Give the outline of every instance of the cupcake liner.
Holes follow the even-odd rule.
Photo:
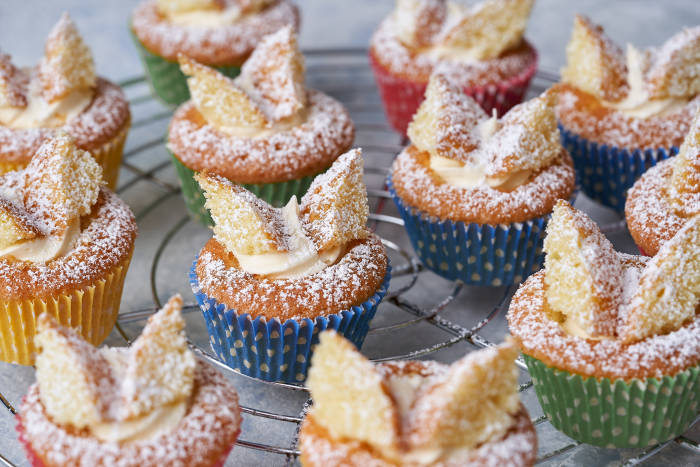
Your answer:
[[[199,283],[196,273],[196,258],[190,271],[190,283],[206,322],[212,349],[219,359],[235,370],[245,375],[269,381],[281,381],[289,383],[297,383],[305,380],[312,352],[318,342],[319,333],[327,329],[332,329],[347,338],[359,349],[362,345],[369,329],[369,324],[376,312],[378,306],[388,290],[391,274],[390,265],[380,287],[369,299],[360,305],[338,313],[314,318],[288,319],[283,323],[277,318],[268,320],[263,317],[253,318],[248,314],[241,315],[210,297],[200,289]]]
[[[130,127],[130,121],[127,121],[124,126],[114,138],[95,149],[88,151],[103,169],[103,177],[108,188],[113,191],[116,189],[123,152],[124,147]]]
[[[370,53],[370,61],[383,105],[387,119],[392,127],[398,132],[405,136],[409,124],[422,101],[427,87],[427,83],[418,83],[396,75],[379,63],[374,54]],[[537,67],[537,56],[533,63],[516,76],[506,81],[479,86],[470,86],[463,88],[464,92],[471,97],[490,115],[493,109],[497,110],[499,116],[504,114],[512,107],[522,102],[531,80],[535,74]]]
[[[174,154],[170,153],[181,185],[184,200],[191,217],[196,221],[206,226],[214,224],[208,211],[205,207],[205,196],[198,183],[194,178],[195,172],[184,165]],[[280,207],[285,205],[293,195],[299,199],[306,193],[317,174],[309,176],[283,182],[260,184],[240,184],[258,197],[274,206]]]
[[[33,467],[47,467],[42,460],[32,447],[30,441],[28,440],[21,413],[16,414],[16,424],[15,428],[18,436],[18,440],[22,446],[30,466]],[[230,449],[223,455],[221,459],[212,465],[212,467],[223,467],[225,464],[228,457],[233,449],[233,444]]]
[[[539,360],[524,354],[525,360],[539,401],[547,417],[556,428],[577,441],[603,447],[616,448],[639,448],[654,445],[676,437],[685,431],[697,415],[700,396],[700,366],[692,367],[675,375],[659,378],[633,379],[629,381],[601,378],[585,377],[547,366]]]
[[[74,328],[89,342],[96,346],[102,343],[110,333],[117,319],[124,281],[131,257],[131,253],[128,258],[92,284],[74,290],[43,298],[33,298],[22,300],[0,300],[0,361],[31,366],[34,362],[36,349],[33,342],[38,316],[43,313],[49,313],[62,325]]]
[[[159,98],[166,106],[176,106],[188,100],[190,96],[185,77],[180,68],[178,63],[169,61],[145,48],[131,28],[129,28],[131,34],[134,42],[137,48],[146,72],[146,76],[154,96]],[[232,78],[236,77],[240,72],[240,66],[220,66],[222,67],[214,67],[223,74]]]
[[[396,193],[389,175],[388,188],[403,220],[412,245],[418,257],[426,268],[449,280],[459,280],[468,285],[499,286],[520,283],[533,273],[539,270],[544,260],[544,254],[542,249],[546,225],[549,215],[532,219],[525,222],[495,225],[458,222],[443,220],[418,210],[406,204]]]
[[[664,160],[678,153],[678,147],[650,149],[630,149],[596,143],[566,129],[559,123],[562,145],[566,148],[573,159],[581,188],[589,198],[615,210],[623,214],[627,191],[642,174],[651,167]]]

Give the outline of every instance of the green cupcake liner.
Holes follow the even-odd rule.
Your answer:
[[[194,178],[195,172],[183,164],[174,154],[170,153],[179,179],[185,204],[192,218],[196,221],[206,226],[213,225],[213,221],[208,211],[205,207],[205,196],[198,183]],[[283,182],[260,184],[239,184],[253,193],[259,198],[274,206],[279,207],[286,205],[293,195],[300,199],[306,192],[317,174]]]
[[[146,49],[133,32],[132,28],[129,28],[146,71],[146,75],[151,87],[153,93],[157,97],[165,104],[169,106],[176,106],[188,100],[190,96],[186,81],[186,77],[181,71],[178,63],[169,61],[157,55]],[[240,72],[240,66],[224,66],[215,68],[230,78],[236,77]]]
[[[584,377],[551,367],[532,357],[524,355],[524,359],[530,373],[538,399],[547,417],[555,428],[579,442],[610,448],[639,448],[653,445],[669,440],[683,433],[698,414],[698,404],[700,400],[700,366],[692,367],[671,377],[624,380],[611,380],[607,378]]]

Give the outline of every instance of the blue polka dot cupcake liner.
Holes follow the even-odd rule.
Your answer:
[[[395,192],[390,176],[387,181],[389,191],[404,221],[404,225],[416,254],[425,267],[448,280],[459,281],[469,285],[490,286],[500,286],[520,283],[533,273],[540,269],[544,261],[543,244],[546,223],[550,216],[539,217],[525,222],[495,225],[457,222],[437,218],[406,204]]]
[[[650,149],[636,149],[632,150],[596,143],[567,130],[559,123],[562,144],[573,158],[579,184],[586,195],[593,200],[622,214],[628,190],[644,172],[658,163],[678,153],[678,147]]]
[[[282,322],[278,319],[253,318],[248,314],[242,315],[201,291],[195,269],[196,259],[189,273],[190,284],[205,320],[212,350],[220,360],[236,371],[248,376],[268,381],[279,381],[289,383],[300,383],[306,379],[311,356],[318,341],[319,333],[328,329],[334,330],[348,339],[359,349],[362,345],[369,330],[369,325],[389,287],[391,275],[391,266],[387,267],[386,275],[379,289],[366,302],[338,313],[315,318],[291,319]]]
[[[628,381],[605,378],[584,377],[548,366],[540,360],[523,355],[539,401],[545,414],[555,428],[572,438],[580,442],[608,448],[641,448],[654,445],[674,438],[683,433],[698,415],[700,400],[700,366],[692,367],[675,375],[660,378],[632,379]]]

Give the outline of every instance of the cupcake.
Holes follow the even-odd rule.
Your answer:
[[[116,187],[124,145],[130,125],[130,115],[129,106],[124,94],[118,86],[96,75],[92,55],[69,16],[65,13],[50,33],[46,41],[44,56],[37,67],[25,69],[16,68],[9,55],[0,53],[0,174],[26,167],[34,154],[42,144],[60,132],[65,132],[73,138],[78,148],[89,152],[102,168],[103,177],[110,189]]]
[[[133,12],[130,29],[145,68],[148,80],[155,95],[167,105],[175,106],[187,101],[190,95],[186,80],[178,64],[180,53],[229,76],[234,77],[240,73],[243,64],[263,37],[287,26],[297,29],[299,24],[298,8],[289,0],[145,0]]]
[[[371,39],[369,57],[388,121],[396,131],[405,135],[410,121],[423,99],[431,74],[436,71],[448,75],[489,114],[494,108],[500,115],[521,102],[537,67],[537,52],[523,37],[534,0],[486,0],[475,5],[467,6],[452,1],[438,0],[397,0],[395,9],[381,24]]]
[[[700,316],[697,311],[700,300],[700,217],[694,217],[671,239],[664,244],[654,258],[617,253],[590,218],[561,201],[556,207],[547,229],[545,268],[528,279],[513,296],[508,313],[509,330],[519,342],[540,403],[547,417],[556,428],[580,442],[615,448],[639,448],[660,443],[680,435],[697,416],[700,393]]]
[[[179,296],[172,298],[161,311],[150,318],[140,337],[128,348],[95,348],[81,338],[74,330],[61,326],[48,314],[40,315],[37,325],[38,331],[36,340],[40,348],[36,363],[36,384],[32,385],[21,403],[17,417],[17,431],[30,463],[33,467],[92,466],[152,467],[167,465],[185,465],[193,467],[222,466],[240,432],[241,417],[236,391],[222,375],[201,361],[197,361],[188,347],[184,332],[185,323],[181,314],[182,301]]]
[[[678,232],[688,219],[700,214],[700,111],[698,111],[677,156],[661,162],[644,173],[629,191],[625,207],[627,226],[641,253],[645,255],[655,255],[663,243],[669,240]]]
[[[33,364],[36,351],[34,340],[37,319],[43,314],[51,315],[63,325],[73,327],[90,343],[98,345],[108,336],[117,319],[123,283],[132,254],[137,228],[133,215],[127,205],[102,185],[102,170],[89,153],[78,148],[68,135],[63,133],[43,143],[25,169],[0,175],[0,361],[28,365]]]
[[[537,449],[536,433],[528,415],[518,396],[518,371],[514,363],[518,353],[516,345],[510,340],[501,345],[471,353],[449,366],[434,361],[393,361],[374,365],[334,332],[322,332],[319,345],[313,358],[307,384],[314,404],[302,424],[299,443],[302,464],[306,467],[401,466],[411,467],[434,466],[452,467],[493,465],[518,467],[534,465]]]
[[[412,143],[400,153],[394,162],[388,182],[389,191],[402,217],[412,245],[422,263],[435,273],[450,280],[459,280],[467,284],[497,286],[518,283],[540,267],[543,258],[541,249],[545,223],[557,199],[571,199],[575,189],[575,174],[569,154],[561,146],[553,108],[556,97],[552,91],[515,107],[502,118],[488,117],[475,101],[440,74],[433,74],[425,98],[407,131]]]
[[[204,206],[204,196],[194,177],[195,172],[203,171],[223,177],[246,188],[262,199],[276,206],[283,206],[295,195],[300,198],[306,191],[316,175],[328,169],[335,159],[349,149],[354,139],[354,125],[342,104],[321,92],[304,88],[304,63],[294,31],[289,26],[263,39],[242,69],[241,75],[234,81],[213,70],[181,55],[182,70],[189,76],[188,82],[193,98],[177,109],[169,128],[168,143],[181,184],[186,205],[194,219],[211,226],[212,220]]]
[[[622,214],[627,191],[643,172],[660,161],[675,154],[689,128],[690,122],[700,104],[700,74],[698,76],[695,56],[700,45],[700,26],[684,30],[675,35],[659,48],[640,50],[628,44],[626,57],[621,48],[605,35],[603,29],[582,16],[576,16],[571,39],[567,47],[567,66],[563,69],[557,109],[563,143],[573,158],[583,191],[594,200]]]
[[[380,239],[366,228],[368,209],[366,190],[363,180],[363,163],[359,150],[353,150],[339,158],[326,173],[317,177],[299,205],[295,195],[284,208],[274,208],[245,189],[220,176],[206,173],[198,174],[197,179],[204,189],[214,221],[214,237],[208,241],[193,264],[190,276],[191,285],[203,313],[214,352],[222,361],[243,374],[267,380],[298,382],[305,380],[310,355],[318,340],[318,331],[334,328],[360,348],[379,303],[387,291],[390,275],[389,261]]]

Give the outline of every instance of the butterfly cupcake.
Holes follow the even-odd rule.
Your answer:
[[[178,56],[182,54],[208,66],[213,67],[226,76],[235,77],[240,73],[242,65],[263,37],[287,26],[297,29],[299,24],[299,9],[289,0],[145,0],[135,9],[131,19],[130,30],[144,65],[148,80],[155,95],[168,105],[175,106],[189,100],[190,93],[185,78],[178,64]]]
[[[431,77],[426,96],[407,131],[412,143],[395,158],[388,182],[389,191],[402,217],[412,245],[422,263],[433,272],[450,280],[459,280],[467,284],[495,286],[519,283],[541,266],[542,258],[541,247],[546,221],[558,198],[571,199],[575,189],[575,176],[571,158],[561,145],[554,112],[555,94],[550,92],[515,107],[500,119],[488,116],[473,100],[442,75],[436,74]]]
[[[469,6],[447,0],[397,0],[395,10],[381,23],[370,42],[370,60],[388,121],[396,131],[405,134],[412,117],[422,101],[432,72],[445,73],[490,114],[494,108],[500,115],[521,102],[537,67],[537,52],[523,37],[533,4],[533,0],[488,0]]]
[[[36,383],[30,387],[19,408],[17,419],[17,431],[31,465],[37,467],[116,465],[127,467],[142,467],[170,465],[186,465],[194,467],[218,467],[223,465],[240,432],[241,418],[236,391],[222,375],[202,361],[198,361],[188,347],[184,332],[185,323],[181,313],[182,301],[178,295],[172,298],[163,309],[149,319],[140,337],[128,348],[95,348],[85,341],[73,330],[60,325],[48,315],[42,315],[38,321],[37,343],[40,349],[36,364]]]
[[[64,14],[51,31],[46,41],[44,55],[37,67],[25,69],[20,69],[13,64],[10,55],[0,53],[0,173],[25,168],[33,155],[43,143],[60,132],[68,133],[80,149],[88,151],[102,168],[103,177],[110,189],[116,187],[124,145],[130,125],[130,109],[124,94],[118,86],[97,75],[91,52],[68,15]]]
[[[690,122],[700,104],[700,76],[697,72],[695,55],[700,47],[700,26],[680,31],[659,47],[640,50],[629,44],[625,55],[621,48],[605,35],[603,29],[579,14],[575,20],[571,39],[567,47],[567,64],[562,73],[557,110],[564,145],[573,157],[583,192],[592,199],[619,212],[623,212],[627,191],[648,168],[675,154],[689,129]]]
[[[178,108],[169,127],[168,144],[181,184],[186,205],[194,219],[210,226],[212,220],[204,206],[202,191],[193,177],[196,172],[204,171],[221,176],[248,189],[264,200],[277,206],[284,206],[292,196],[302,197],[316,175],[328,169],[335,159],[349,149],[354,137],[354,126],[343,104],[324,94],[304,87],[304,60],[299,50],[296,35],[290,27],[264,38],[242,69],[241,75],[233,81],[213,69],[181,56],[181,66],[188,78],[192,99]]]

